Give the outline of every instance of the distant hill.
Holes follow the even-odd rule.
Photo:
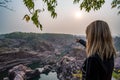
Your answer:
[[[0,51],[9,50],[13,48],[18,49],[25,50],[29,50],[41,52],[48,51],[55,51],[56,49],[61,52],[69,50],[73,47],[76,46],[82,46],[79,44],[75,43],[75,39],[77,38],[81,38],[85,39],[85,37],[83,36],[76,36],[68,34],[60,34],[44,33],[30,33],[16,32],[12,32],[14,33],[4,34],[0,35]],[[118,51],[120,51],[120,37],[115,37],[114,39],[114,43],[117,50]]]
[[[16,48],[24,50],[29,50],[42,52],[47,51],[54,51],[56,49],[61,50],[66,49],[66,47],[68,48],[69,47],[70,49],[71,45],[75,44],[75,37],[73,35],[65,34],[53,34],[43,33],[45,34],[39,33],[30,33],[16,32],[12,32],[14,33],[0,35],[0,52],[1,50],[3,51],[8,50],[14,48]]]

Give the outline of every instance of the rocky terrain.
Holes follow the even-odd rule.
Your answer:
[[[47,65],[51,67],[50,69],[47,68],[48,71],[55,71],[57,72],[57,76],[59,79],[60,80],[79,80],[81,76],[77,75],[80,74],[81,66],[83,62],[86,57],[85,52],[85,47],[80,44],[75,42],[76,39],[79,38],[85,39],[85,37],[83,36],[76,36],[65,34],[45,34],[29,33],[15,32],[13,33],[0,35],[0,72],[11,69],[13,67],[20,64],[27,65],[27,66],[33,63],[38,63],[43,67],[45,67]],[[114,39],[114,43],[117,50],[117,56],[115,60],[115,68],[119,70],[120,68],[120,52],[119,54],[120,48],[120,37],[115,37]],[[1,78],[1,75],[0,76]]]
[[[26,63],[31,63],[33,61],[42,60],[41,62],[47,63],[49,60],[46,59],[54,59],[56,55],[60,55],[62,51],[64,53],[65,53],[64,50],[65,52],[64,48],[72,43],[66,39],[73,39],[73,36],[69,35],[66,35],[62,34],[64,35],[60,34],[62,35],[56,34],[43,34],[27,33],[16,32],[14,33],[7,34],[3,35],[0,35],[0,64],[4,64],[4,65],[0,65],[0,71],[3,70],[7,69],[7,65],[8,63],[8,67],[13,64],[25,63],[28,64]],[[4,67],[5,64],[6,68]],[[6,69],[3,69],[4,68]]]

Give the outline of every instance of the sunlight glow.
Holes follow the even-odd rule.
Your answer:
[[[78,19],[82,17],[82,13],[79,11],[80,12],[75,12],[75,18],[77,18]]]

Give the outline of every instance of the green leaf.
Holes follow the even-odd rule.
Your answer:
[[[115,8],[120,9],[120,0],[113,0],[111,4],[112,8]],[[118,14],[120,14],[120,11],[118,11]]]
[[[29,10],[34,9],[34,4],[33,0],[23,0],[24,3]]]
[[[42,26],[39,21],[38,19],[39,15],[38,17],[39,10],[35,10],[34,14],[32,15],[31,19],[38,29],[39,27],[40,29],[41,30],[42,30]]]
[[[23,18],[24,19],[28,22],[30,20],[30,16],[26,14]]]
[[[54,10],[51,14],[51,18],[52,16],[53,18],[57,17],[57,13],[54,12]]]
[[[115,5],[112,5],[112,9],[113,8],[117,7],[116,3]]]
[[[79,3],[81,1],[79,0],[75,0],[73,1],[74,5],[75,3]]]
[[[40,23],[40,29],[42,32],[42,25]]]
[[[118,13],[119,16],[120,12],[120,10]]]
[[[95,10],[97,10],[101,8],[101,7],[105,2],[105,0],[83,0],[81,4],[80,3],[80,8],[81,10],[84,9],[88,12],[92,9]]]

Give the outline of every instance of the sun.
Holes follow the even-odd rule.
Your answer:
[[[75,12],[75,18],[79,19],[80,18],[82,17],[82,13],[79,11],[77,12]]]

